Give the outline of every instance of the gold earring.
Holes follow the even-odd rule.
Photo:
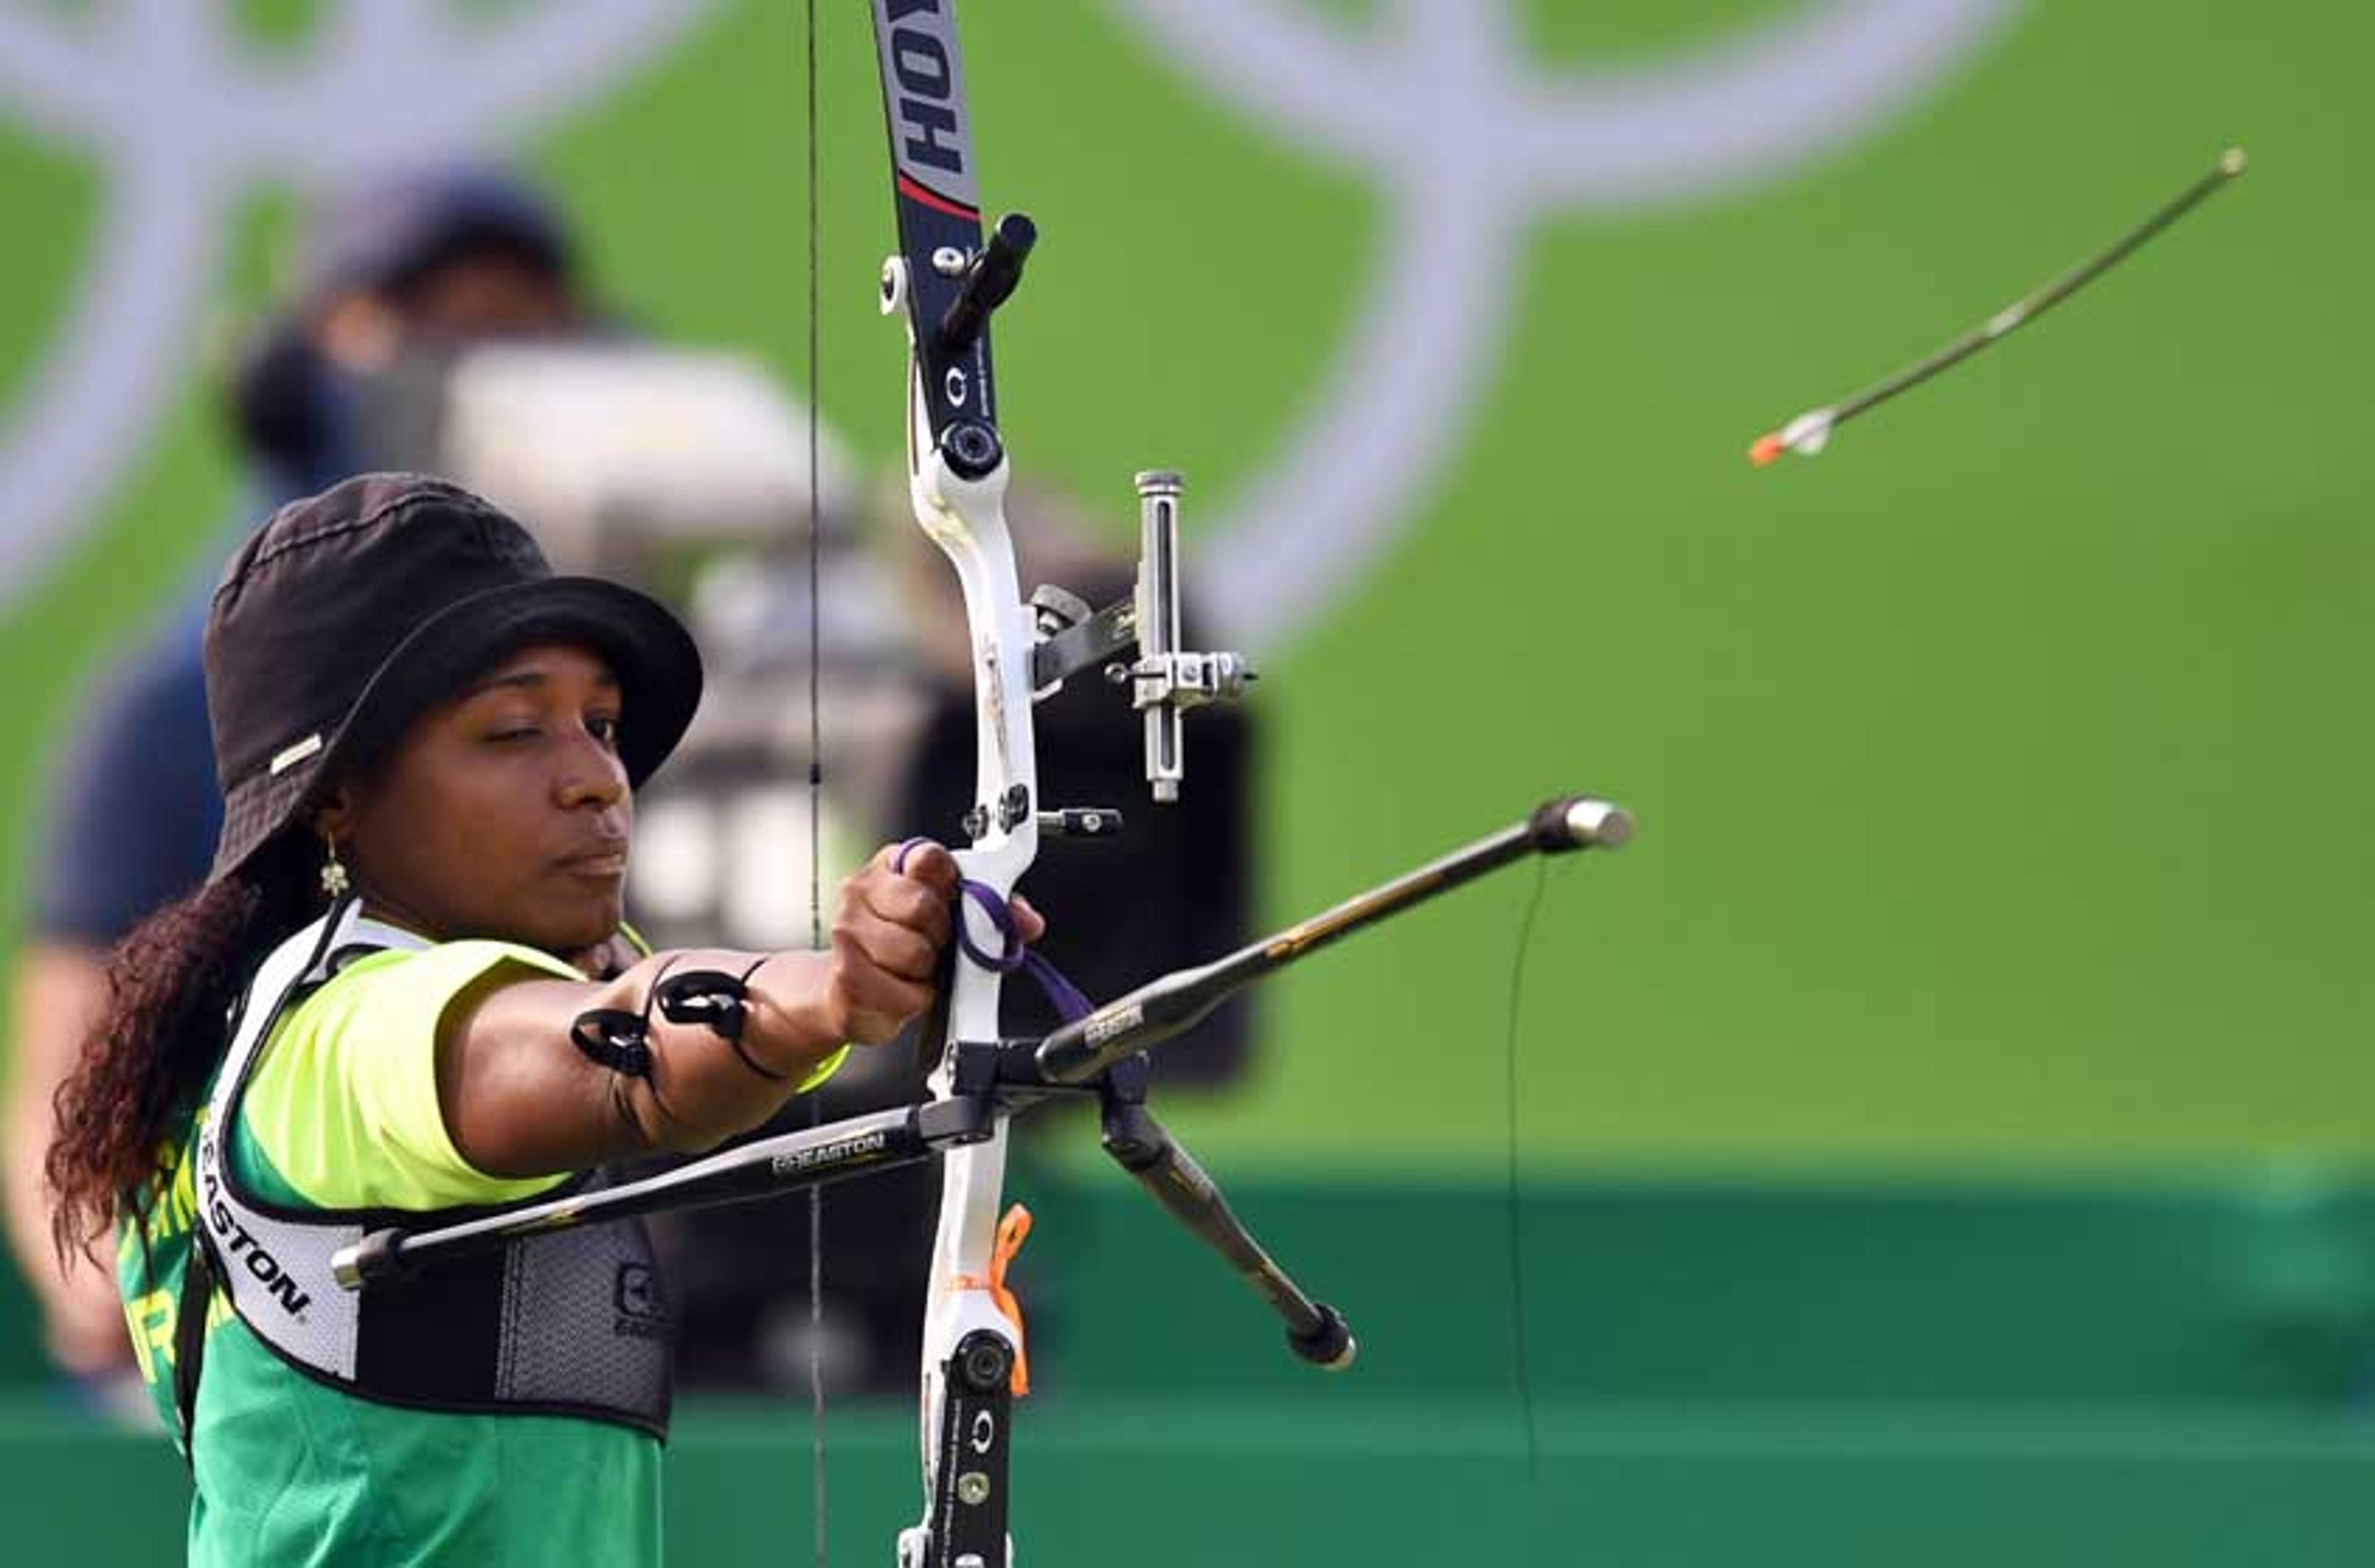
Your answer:
[[[336,840],[325,835],[325,861],[320,869],[319,878],[324,892],[334,901],[345,896],[350,889],[350,879],[347,869],[338,857]]]

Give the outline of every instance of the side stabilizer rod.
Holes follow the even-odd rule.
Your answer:
[[[1353,1364],[1358,1346],[1342,1316],[1332,1307],[1311,1299],[1286,1274],[1238,1220],[1217,1185],[1140,1100],[1109,1095],[1104,1109],[1103,1147],[1182,1227],[1229,1263],[1244,1281],[1270,1306],[1286,1327],[1288,1344],[1299,1357],[1328,1371],[1341,1371]],[[1134,1077],[1143,1082],[1142,1065]]]

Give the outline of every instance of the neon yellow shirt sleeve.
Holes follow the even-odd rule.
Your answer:
[[[457,996],[500,969],[513,967],[521,978],[546,977],[582,982],[584,975],[553,956],[525,946],[466,939],[415,951],[383,951],[355,961],[278,1023],[242,1103],[242,1129],[268,1166],[305,1202],[323,1208],[388,1208],[420,1210],[514,1201],[549,1190],[574,1173],[501,1179],[473,1169],[455,1147],[443,1118],[436,1080],[436,1043],[443,1014]],[[818,1065],[797,1088],[806,1093],[828,1079],[848,1055],[846,1044]]]
[[[468,939],[419,950],[379,952],[354,962],[279,1021],[244,1097],[242,1120],[257,1150],[305,1201],[325,1208],[384,1207],[419,1210],[518,1199],[549,1190],[571,1173],[506,1180],[478,1172],[455,1149],[443,1116],[436,1082],[436,1043],[441,1019],[455,997],[499,969],[514,967],[522,977],[584,978],[563,962],[533,948]]]

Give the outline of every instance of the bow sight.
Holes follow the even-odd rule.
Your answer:
[[[1133,708],[1144,715],[1146,778],[1155,802],[1176,803],[1186,769],[1182,716],[1196,706],[1240,697],[1258,674],[1242,654],[1184,650],[1179,518],[1185,478],[1174,470],[1148,470],[1134,477],[1140,505],[1140,553],[1133,595],[1098,610],[1064,587],[1042,584],[1030,596],[1034,639],[1031,663],[1033,699],[1044,701],[1082,669],[1101,665],[1108,681],[1129,689]],[[921,291],[906,255],[887,257],[881,271],[881,309],[910,313],[916,417],[951,476],[981,484],[999,475],[1007,454],[993,419],[987,328],[991,316],[1015,292],[1039,234],[1034,221],[1020,212],[1005,215],[977,251],[964,242],[955,206],[903,176],[901,218],[921,231],[912,239],[931,242],[929,273],[954,287]],[[1108,808],[1047,808],[1010,784],[997,801],[978,800],[962,821],[968,838],[979,841],[995,826],[1010,831],[1034,810],[1040,833],[1111,838],[1124,826],[1122,813]],[[1134,662],[1116,659],[1135,647]]]

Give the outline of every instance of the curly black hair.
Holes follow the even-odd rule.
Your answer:
[[[229,1015],[257,961],[316,912],[324,897],[312,884],[305,839],[291,834],[261,851],[241,869],[149,915],[110,952],[106,966],[107,1001],[53,1101],[55,1129],[43,1171],[55,1197],[52,1237],[61,1255],[90,1248],[119,1218],[142,1219],[163,1146],[199,1100],[228,1043]]]

